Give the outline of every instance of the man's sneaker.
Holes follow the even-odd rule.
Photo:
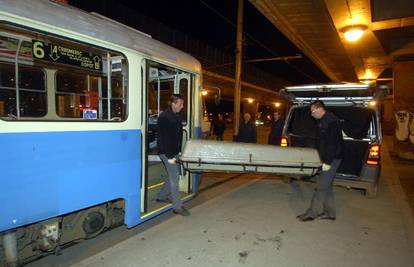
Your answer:
[[[329,216],[328,214],[324,213],[320,214],[319,215],[319,219],[325,220],[329,220],[334,221],[336,220],[336,217],[334,216]]]
[[[295,217],[300,221],[303,222],[313,221],[314,219],[313,217],[309,216],[305,213],[306,214],[302,214]]]
[[[190,214],[190,213],[186,208],[182,206],[183,207],[181,207],[174,209],[173,208],[173,213],[178,214],[184,216],[189,216]]]

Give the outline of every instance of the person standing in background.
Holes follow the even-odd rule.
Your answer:
[[[284,121],[281,117],[280,113],[277,111],[275,111],[273,115],[273,121],[272,121],[270,133],[268,139],[268,144],[276,145],[280,145],[282,134],[283,127],[284,125]]]
[[[257,139],[257,130],[255,124],[251,121],[251,117],[250,113],[244,113],[243,120],[244,118],[244,122],[240,124],[239,130],[236,141],[240,142],[251,143],[256,143]]]
[[[218,114],[217,118],[214,120],[213,129],[213,133],[216,137],[216,141],[217,140],[223,141],[223,135],[226,128],[225,122],[222,114]]]

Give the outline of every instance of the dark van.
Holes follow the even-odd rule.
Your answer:
[[[380,159],[381,151],[382,133],[380,119],[380,100],[385,97],[388,91],[387,87],[379,87],[363,84],[355,84],[341,83],[337,84],[320,84],[284,87],[279,93],[293,103],[286,118],[283,131],[282,146],[299,147],[315,147],[316,121],[311,115],[309,108],[309,103],[315,100],[323,100],[328,110],[332,111],[340,120],[343,134],[343,160],[337,172],[334,183],[338,185],[355,188],[364,189],[368,197],[376,197],[378,183],[381,167]]]

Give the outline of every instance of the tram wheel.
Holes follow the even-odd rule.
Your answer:
[[[86,237],[89,238],[93,237],[100,233],[103,229],[105,225],[105,219],[104,215],[100,212],[94,211],[95,212],[90,212],[86,217],[82,225],[83,230],[86,234]]]

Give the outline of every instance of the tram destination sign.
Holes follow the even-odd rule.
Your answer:
[[[101,56],[95,55],[91,53],[72,48],[67,47],[57,44],[50,43],[46,43],[42,41],[37,40],[33,40],[32,47],[33,57],[37,59],[45,60],[53,62],[65,64],[84,68],[97,71],[102,71],[102,60]]]

